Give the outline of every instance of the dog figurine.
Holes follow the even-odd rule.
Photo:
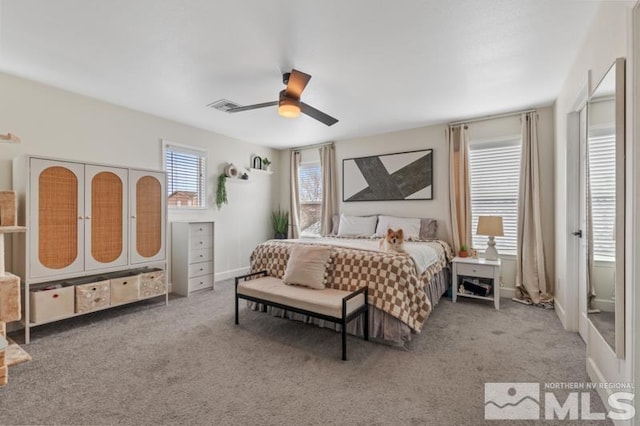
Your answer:
[[[403,229],[394,230],[390,228],[387,231],[386,237],[381,240],[379,244],[381,250],[387,251],[404,252],[404,245],[403,247],[404,239]]]

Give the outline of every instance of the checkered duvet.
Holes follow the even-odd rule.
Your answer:
[[[369,290],[369,303],[403,322],[416,332],[420,332],[424,323],[431,311],[432,306],[425,292],[425,286],[433,276],[447,266],[452,258],[451,248],[446,242],[438,240],[423,242],[432,246],[438,252],[438,259],[426,269],[422,275],[418,276],[414,262],[407,254],[401,253],[379,252],[334,246],[331,247],[331,261],[327,269],[327,287],[342,290],[353,291],[368,284]],[[251,272],[266,270],[269,276],[282,278],[288,262],[290,248],[295,244],[305,244],[284,240],[271,240],[257,246],[251,256]]]

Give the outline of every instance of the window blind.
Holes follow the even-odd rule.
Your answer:
[[[206,152],[179,146],[166,145],[165,150],[165,169],[167,173],[167,187],[168,205],[174,207],[206,207]]]
[[[588,142],[589,178],[589,185],[591,196],[591,207],[593,234],[593,244],[594,258],[601,260],[615,260],[615,252],[614,228],[615,220],[615,177],[616,173],[615,160],[615,136],[612,132],[602,135],[594,136],[590,135]]]
[[[479,216],[502,216],[504,236],[495,238],[498,251],[504,254],[516,254],[516,247],[517,207],[519,184],[521,145],[520,137],[496,141],[479,143],[470,143],[469,157],[472,223],[472,243],[474,248],[484,250],[487,245],[488,237],[475,235]]]
[[[299,166],[299,171],[298,175],[300,199],[301,203],[308,202],[318,203],[322,201],[322,184],[320,163],[304,163]]]

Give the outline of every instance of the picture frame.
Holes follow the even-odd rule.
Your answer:
[[[433,200],[433,149],[424,149],[363,157],[343,159],[342,169],[343,202],[370,201]]]

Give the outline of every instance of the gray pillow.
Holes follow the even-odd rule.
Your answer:
[[[429,218],[421,218],[420,239],[436,239],[437,227],[437,220]]]

